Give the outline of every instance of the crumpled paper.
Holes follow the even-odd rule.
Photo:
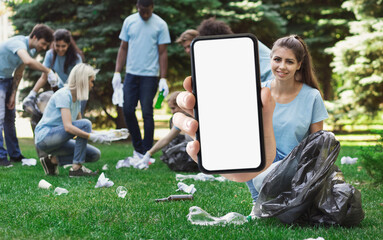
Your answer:
[[[202,181],[218,181],[222,182],[227,181],[229,180],[221,176],[219,177],[215,177],[212,175],[208,175],[203,173],[199,173],[196,175],[190,175],[176,174],[176,180],[178,181],[182,181],[186,179],[192,179]]]
[[[343,156],[341,159],[341,164],[355,164],[357,162],[358,158],[352,158],[348,156]]]
[[[178,188],[176,191],[183,191],[190,194],[194,194],[196,191],[196,187],[195,189],[194,184],[191,184],[190,186],[182,182],[180,182],[177,184]]]
[[[68,194],[69,192],[67,189],[59,187],[56,187],[54,191],[54,194],[57,195]]]
[[[35,166],[37,162],[37,160],[32,158],[28,159],[24,158],[23,160],[22,158],[22,166],[26,165],[27,166]]]
[[[118,169],[124,167],[131,167],[131,166],[137,169],[142,169],[150,167],[148,166],[155,162],[155,160],[154,158],[150,158],[150,161],[147,163],[146,164],[143,160],[136,156],[132,156],[134,157],[128,157],[124,160],[120,160],[117,162],[116,169]]]
[[[95,186],[95,188],[110,187],[112,187],[114,184],[114,182],[105,177],[104,173],[101,173]]]

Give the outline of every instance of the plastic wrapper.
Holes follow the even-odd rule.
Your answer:
[[[358,225],[364,218],[364,213],[361,205],[361,193],[350,184],[345,183],[343,175],[335,164],[341,146],[332,133],[324,131],[320,131],[310,135],[306,138],[274,169],[265,177],[258,199],[256,203],[254,212],[257,217],[275,217],[285,223],[325,224],[334,225],[340,225],[349,227]]]
[[[172,140],[169,144],[162,149],[163,155],[159,158],[166,164],[167,164],[170,169],[174,171],[189,172],[199,172],[198,165],[194,160],[190,158],[186,151],[186,146],[188,142],[188,139],[186,139],[185,135],[179,134],[176,138]]]

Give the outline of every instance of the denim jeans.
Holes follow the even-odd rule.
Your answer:
[[[99,149],[88,144],[87,143],[88,140],[83,138],[77,137],[75,141],[73,138],[75,136],[65,131],[64,126],[58,126],[51,129],[45,138],[41,141],[37,143],[37,147],[43,151],[47,153],[51,154],[57,157],[59,161],[60,165],[71,164],[81,164],[85,162],[93,162],[97,161],[101,157],[101,153]],[[72,123],[74,126],[86,132],[90,133],[92,129],[91,128],[91,122],[86,119],[81,119],[73,122]]]
[[[246,182],[246,186],[247,185],[252,197],[254,204],[257,200],[259,195],[259,193],[256,189],[254,183],[255,178]],[[277,153],[275,158],[273,162],[274,163],[275,163],[285,158],[284,157],[281,153],[279,153],[277,149]]]
[[[13,158],[17,158],[21,156],[21,152],[19,146],[18,140],[16,135],[15,120],[16,117],[15,112],[15,108],[10,110],[6,105],[8,103],[10,95],[12,94],[12,84],[13,78],[8,78],[6,79],[0,79],[0,159],[7,159],[7,154]],[[4,147],[3,130],[7,149],[7,151]]]
[[[143,154],[152,147],[153,142],[154,130],[153,107],[153,100],[157,91],[158,85],[158,77],[140,76],[130,74],[126,74],[123,87],[124,97],[123,110],[127,127],[130,133],[132,141],[133,146],[136,151]],[[141,134],[136,115],[135,111],[138,103],[140,101],[144,123],[144,137],[142,140]]]

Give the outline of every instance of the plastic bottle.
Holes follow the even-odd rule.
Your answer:
[[[128,129],[124,128],[120,129],[110,130],[107,134],[109,138],[110,141],[117,141],[123,139],[127,139],[129,135],[129,133]]]
[[[197,225],[221,225],[232,224],[241,225],[248,222],[249,220],[244,216],[240,214],[235,212],[231,212],[221,217],[214,217],[199,207],[195,206],[191,206],[189,210],[189,214],[187,215],[188,219],[192,224]]]
[[[156,202],[173,201],[186,200],[193,200],[193,195],[170,195],[169,197],[160,199],[155,199]]]
[[[164,90],[163,90],[161,91],[160,91],[156,102],[155,105],[155,109],[161,109],[161,105],[163,100],[164,100],[164,94],[163,96]]]

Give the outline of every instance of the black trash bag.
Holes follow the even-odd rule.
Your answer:
[[[176,138],[172,140],[169,144],[162,149],[163,155],[159,158],[166,164],[167,164],[170,169],[174,171],[191,172],[199,172],[198,165],[194,160],[190,158],[186,151],[186,146],[188,142],[184,134],[179,134]]]
[[[266,176],[263,182],[258,199],[255,205],[255,215],[259,217],[277,217],[281,222],[289,224],[294,223],[341,225],[349,227],[358,225],[364,218],[364,214],[361,204],[361,195],[359,191],[349,184],[345,183],[343,175],[337,166],[334,164],[340,151],[340,144],[335,138],[334,134],[324,131],[320,131],[310,135],[306,138],[277,166]]]

